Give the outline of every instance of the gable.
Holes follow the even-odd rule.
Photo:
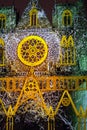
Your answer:
[[[32,2],[29,2],[27,7],[25,9],[18,24],[17,27],[17,29],[26,29],[31,28],[30,23],[30,14],[33,7],[33,6]],[[49,21],[43,9],[37,4],[36,6],[35,4],[35,9],[33,11],[34,13],[36,9],[37,10],[37,14],[38,24],[37,28],[51,28],[50,22]]]

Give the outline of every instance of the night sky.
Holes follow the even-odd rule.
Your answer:
[[[9,6],[10,6],[14,5],[15,7],[15,9],[19,15],[19,19],[21,16],[21,15],[26,7],[28,3],[30,0],[0,0],[0,7]],[[49,18],[50,22],[52,21],[52,17],[51,13],[52,15],[52,10],[54,6],[55,1],[57,2],[55,3],[63,3],[67,2],[65,3],[70,2],[71,3],[76,2],[76,0],[39,0],[40,5],[44,10],[45,11],[48,18]],[[87,0],[83,0],[84,2],[84,7],[87,15]]]

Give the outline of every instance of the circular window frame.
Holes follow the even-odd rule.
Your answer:
[[[18,57],[23,64],[30,66],[35,66],[39,65],[44,62],[44,61],[47,57],[48,51],[48,47],[45,41],[42,37],[34,35],[29,35],[31,36],[28,36],[22,39],[19,43],[18,48],[17,46],[17,51]],[[31,63],[33,62],[26,61],[23,57],[21,53],[22,48],[23,50],[22,45],[26,43],[27,41],[31,40],[34,39],[40,41],[44,46],[44,53],[42,54],[44,54],[42,58],[38,61]],[[26,51],[26,50],[25,49],[25,51]]]

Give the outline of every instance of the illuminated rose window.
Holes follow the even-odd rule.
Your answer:
[[[40,64],[46,59],[48,51],[48,48],[46,43],[45,40],[38,36],[29,36],[27,37],[26,37],[19,43],[18,48],[18,56],[22,63],[24,63],[26,65],[31,66],[35,66]]]

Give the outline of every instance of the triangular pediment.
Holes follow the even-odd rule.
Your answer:
[[[19,22],[17,26],[17,29],[26,29],[31,28],[30,23],[30,13],[32,9],[33,4],[32,0],[28,3],[28,4],[23,13]],[[38,21],[38,25],[37,28],[51,28],[50,22],[49,21],[44,11],[40,6],[38,3],[35,5],[35,9],[36,8],[38,12],[37,14],[38,18],[37,16]]]

